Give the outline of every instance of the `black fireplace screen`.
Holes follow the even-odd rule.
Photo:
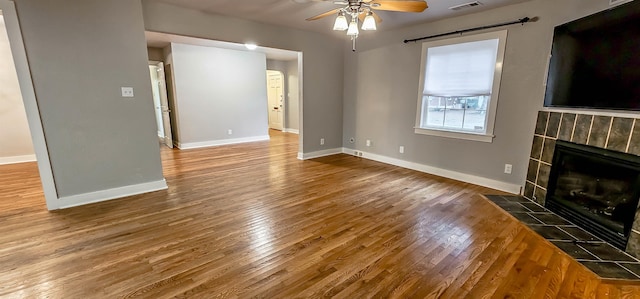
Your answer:
[[[559,141],[557,141],[548,188],[548,194],[545,206],[620,248],[624,249],[632,226],[640,194],[640,157],[588,146]]]

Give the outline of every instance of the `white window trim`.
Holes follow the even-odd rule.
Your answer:
[[[436,136],[468,140],[492,143],[494,136],[494,127],[501,80],[507,35],[507,30],[491,32],[432,41],[423,42],[422,46],[420,79],[416,115],[416,120],[414,129],[416,134]],[[428,48],[463,43],[487,40],[489,39],[497,39],[499,40],[497,57],[491,96],[487,113],[487,121],[486,132],[482,134],[464,131],[458,131],[446,128],[439,129],[433,128],[421,128],[423,89],[424,91],[426,64],[426,57]]]
[[[491,143],[495,135],[482,134],[463,131],[457,131],[449,129],[423,128],[419,127],[415,127],[415,133],[418,134],[435,136],[467,140],[484,142]]]

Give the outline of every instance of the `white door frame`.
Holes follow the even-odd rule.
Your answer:
[[[298,64],[298,107],[299,112],[298,117],[299,125],[298,123],[299,133],[299,146],[297,158],[302,160],[304,151],[303,132],[303,119],[304,115],[303,111],[303,93],[304,95],[303,89],[304,85],[303,72],[303,52],[298,52],[298,56],[297,60]]]
[[[6,0],[0,0],[0,9],[4,17],[8,36],[22,96],[29,125],[32,140],[47,207],[50,210],[57,209],[61,206],[55,184],[41,118],[33,84],[31,76],[30,69],[14,1]]]

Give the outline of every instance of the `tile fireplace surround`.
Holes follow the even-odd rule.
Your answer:
[[[530,157],[524,193],[524,197],[544,206],[547,189],[556,140],[562,140],[640,156],[640,120],[633,118],[607,116],[562,112],[539,111],[536,124]],[[631,234],[626,248],[626,252],[640,259],[640,209],[638,209],[635,216]]]

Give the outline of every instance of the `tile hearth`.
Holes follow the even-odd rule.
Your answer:
[[[603,278],[610,279],[640,280],[640,261],[603,241],[543,207],[520,196],[485,195],[485,197],[513,216],[595,273]]]

